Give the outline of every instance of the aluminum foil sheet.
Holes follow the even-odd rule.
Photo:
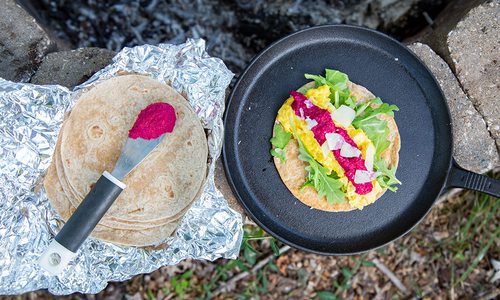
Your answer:
[[[225,91],[233,76],[220,59],[210,57],[205,51],[205,41],[201,39],[188,39],[186,43],[178,45],[162,44],[158,46],[147,45],[124,49],[115,56],[112,63],[72,91],[60,86],[41,86],[10,82],[0,78],[0,294],[16,294],[45,288],[55,295],[67,294],[75,292],[96,293],[104,289],[108,281],[124,281],[137,274],[151,272],[164,265],[173,265],[187,258],[214,260],[221,257],[237,258],[243,234],[241,215],[230,208],[223,196],[216,188],[214,182],[215,161],[219,158],[222,146],[223,134],[222,116],[224,108]],[[90,238],[81,247],[77,256],[59,277],[50,276],[37,265],[38,258],[58,231],[57,223],[59,216],[51,207],[43,189],[42,181],[46,170],[50,164],[59,129],[64,117],[64,113],[71,110],[76,93],[90,87],[98,81],[115,76],[123,71],[147,74],[160,81],[168,83],[186,96],[208,132],[210,168],[205,189],[200,199],[196,200],[183,219],[174,236],[167,239],[168,249],[154,250],[119,246]]]

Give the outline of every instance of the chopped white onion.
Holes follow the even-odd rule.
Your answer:
[[[316,120],[312,119],[311,119],[307,117],[306,120],[305,118],[307,128],[310,130],[319,123]]]
[[[299,113],[301,118],[303,119],[304,117],[304,112],[302,108],[299,108]]]
[[[328,145],[328,141],[326,141],[321,145],[323,146],[321,146],[324,158],[327,158],[329,153],[332,151],[330,150]]]
[[[330,150],[336,150],[341,149],[343,144],[344,144],[344,139],[340,134],[334,133],[326,133],[325,136],[327,142]]]
[[[369,171],[373,171],[374,160],[375,152],[375,148],[373,145],[369,144],[366,150],[365,157],[365,166]]]
[[[341,147],[340,155],[347,158],[356,157],[358,157],[361,153],[361,151],[355,147],[346,142]]]
[[[304,102],[307,108],[311,108],[313,105],[312,101],[308,99],[306,100],[304,101],[306,102]]]
[[[356,170],[354,179],[354,183],[359,184],[361,184],[373,181],[374,180],[381,174],[380,172],[376,172],[365,170]]]
[[[332,112],[331,115],[332,119],[341,126],[345,128],[346,128],[351,124],[355,117],[355,111],[351,108],[347,106],[343,105],[341,105],[338,109]]]

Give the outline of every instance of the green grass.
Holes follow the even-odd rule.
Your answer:
[[[346,267],[341,267],[341,275],[337,278],[332,281],[332,290],[323,290],[317,292],[317,299],[322,300],[334,300],[341,299],[340,294],[345,291],[351,289],[352,285],[351,280],[356,274],[361,267],[374,267],[375,265],[373,262],[365,260],[367,256],[367,253],[357,256],[352,256],[351,259],[354,263],[354,265],[352,268]]]
[[[211,299],[214,295],[214,291],[222,284],[228,281],[235,274],[248,271],[256,264],[261,256],[266,256],[273,252],[276,257],[279,256],[279,243],[273,238],[268,235],[259,227],[246,225],[244,228],[244,235],[239,258],[235,260],[224,260],[225,263],[216,265],[215,273],[209,280],[201,282],[196,289],[191,283],[192,271],[188,271],[182,274],[170,278],[169,287],[163,287],[162,290],[165,295],[174,294],[176,299],[187,299],[191,293],[195,292],[197,299]],[[268,272],[279,272],[273,260],[270,260],[269,263],[257,272],[255,280],[248,282],[244,290],[238,297],[242,299],[267,293],[268,285]],[[148,288],[147,293],[148,299],[155,299],[151,291]],[[264,243],[268,244],[270,249],[265,249]],[[260,249],[268,250],[265,254]]]
[[[466,283],[470,285],[476,284],[470,281],[470,275],[479,267],[487,254],[496,257],[500,254],[495,247],[500,239],[500,228],[497,223],[500,218],[500,200],[478,192],[468,191],[462,193],[458,199],[454,199],[440,207],[440,214],[445,214],[448,219],[446,230],[450,233],[449,237],[439,241],[431,239],[416,240],[415,245],[429,251],[427,259],[450,269],[450,287],[459,288]],[[211,299],[218,288],[239,273],[249,271],[260,261],[266,257],[274,254],[274,259],[259,270],[238,283],[238,287],[227,297],[241,299],[258,299],[269,295],[269,284],[270,274],[279,274],[275,259],[280,256],[279,249],[283,245],[268,235],[260,227],[245,225],[244,230],[244,235],[239,258],[235,260],[222,260],[217,263],[215,269],[210,278],[200,279],[196,285],[192,284],[193,271],[189,271],[170,278],[168,286],[162,289],[165,295],[174,294],[174,299],[183,299],[192,298],[195,294],[197,299]],[[316,299],[323,300],[342,299],[342,297],[351,293],[353,279],[359,272],[362,267],[365,273],[367,268],[375,267],[374,263],[367,259],[367,254],[350,257],[348,261],[338,265],[339,274],[316,292]],[[415,281],[420,276],[416,274],[410,280],[409,287],[415,297],[428,297],[433,295],[433,291],[421,286]],[[303,268],[297,270],[294,276],[299,289],[305,288],[311,275]],[[375,254],[380,257],[391,254],[387,247],[376,250]],[[415,230],[430,236],[433,228],[420,227]],[[148,299],[154,299],[153,293],[148,288],[147,293]],[[403,252],[402,245],[396,245],[396,252]],[[494,176],[500,179],[500,172]],[[225,294],[219,297],[227,298]]]
[[[459,222],[459,227],[456,235],[448,239],[445,246],[451,253],[453,258],[451,261],[452,286],[460,285],[466,282],[471,273],[478,265],[495,243],[500,240],[500,226],[498,226],[500,201],[496,198],[479,192],[471,191],[466,191],[460,198],[455,205],[457,212],[462,211],[463,215]],[[465,271],[460,274],[456,273],[460,266],[465,264],[465,262],[470,262]],[[500,179],[500,172],[493,177]],[[467,254],[473,257],[466,257]]]

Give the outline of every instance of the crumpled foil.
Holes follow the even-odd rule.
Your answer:
[[[233,76],[220,59],[210,57],[205,51],[205,41],[201,39],[188,39],[186,43],[178,45],[162,44],[158,46],[147,45],[124,49],[115,56],[112,63],[72,91],[60,86],[41,86],[10,82],[0,78],[0,294],[16,294],[45,288],[55,295],[67,294],[75,292],[96,293],[104,289],[109,281],[124,281],[137,274],[151,272],[164,265],[173,265],[187,258],[214,260],[221,257],[237,258],[243,234],[241,215],[229,207],[224,197],[216,188],[214,182],[215,162],[220,155],[223,137],[223,116],[225,92]],[[70,111],[74,103],[73,94],[89,87],[101,80],[115,76],[121,71],[148,74],[159,81],[168,83],[186,96],[208,132],[210,166],[206,186],[202,195],[191,207],[178,227],[175,236],[167,239],[168,248],[157,250],[120,246],[90,238],[83,244],[74,260],[60,276],[51,276],[38,266],[38,258],[58,231],[57,221],[59,217],[51,207],[43,188],[43,175],[50,164],[59,129],[66,111]]]

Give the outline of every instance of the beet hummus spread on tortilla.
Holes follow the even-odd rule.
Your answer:
[[[312,208],[327,211],[345,211],[360,209],[376,201],[388,189],[395,192],[400,181],[395,176],[398,163],[400,144],[400,137],[394,118],[394,111],[398,111],[398,107],[385,103],[365,88],[349,81],[348,76],[336,70],[326,69],[325,77],[316,75],[305,74],[305,78],[315,80],[296,90],[290,91],[290,96],[279,109],[271,140],[272,147],[271,151],[277,170],[284,183],[296,198]]]

